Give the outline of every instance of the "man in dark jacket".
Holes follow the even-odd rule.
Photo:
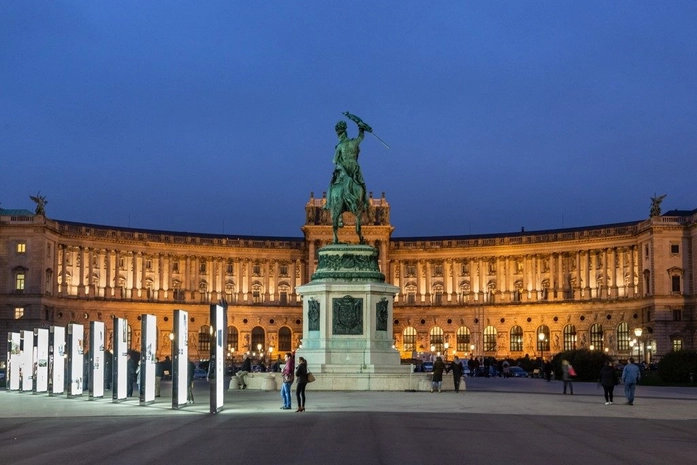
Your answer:
[[[458,357],[454,356],[448,368],[448,372],[452,373],[454,382],[454,388],[456,393],[458,393],[464,368]]]
[[[127,397],[131,397],[133,394],[133,384],[135,380],[136,372],[136,362],[132,357],[131,353],[127,353]]]

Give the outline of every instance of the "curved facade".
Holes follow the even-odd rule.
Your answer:
[[[637,222],[545,231],[445,237],[393,238],[389,205],[384,196],[372,199],[370,213],[364,218],[363,235],[378,250],[380,267],[388,282],[400,288],[394,307],[394,340],[403,358],[436,352],[466,356],[539,357],[574,348],[601,350],[621,360],[632,355],[648,361],[670,350],[695,347],[697,211],[673,211]],[[182,233],[91,225],[51,219],[25,210],[0,210],[0,355],[6,358],[6,332],[75,322],[104,321],[109,329],[114,316],[129,319],[132,347],[139,347],[141,314],[157,315],[159,357],[169,354],[173,308],[187,309],[190,319],[189,350],[193,357],[209,357],[209,305],[223,299],[228,302],[228,348],[230,357],[249,351],[275,355],[298,347],[302,334],[302,306],[295,288],[308,282],[317,265],[317,250],[333,240],[324,198],[311,197],[306,206],[302,237],[262,237]],[[350,223],[340,233],[347,242],[357,241]]]

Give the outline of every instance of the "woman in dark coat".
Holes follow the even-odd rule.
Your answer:
[[[443,373],[445,369],[445,365],[442,359],[442,357],[438,356],[435,361],[433,367],[432,385],[431,392],[433,392],[437,387],[438,392],[441,392],[442,383],[442,379]]]
[[[611,361],[609,361],[601,368],[599,376],[599,384],[603,387],[604,391],[605,401],[606,399],[605,405],[611,405],[613,402],[613,396],[614,386],[618,384],[618,379],[617,374],[614,369]]]
[[[297,380],[296,395],[298,404],[298,408],[295,412],[301,412],[305,411],[305,389],[308,382],[308,377],[307,362],[303,357],[299,357],[299,361],[296,370],[295,375]]]

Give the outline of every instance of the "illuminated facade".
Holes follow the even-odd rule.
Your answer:
[[[668,212],[638,222],[545,231],[445,237],[393,238],[389,205],[384,196],[371,199],[372,207],[362,229],[367,242],[379,250],[380,266],[388,281],[401,289],[394,306],[394,343],[404,358],[436,352],[465,356],[540,357],[576,347],[602,351],[622,360],[632,355],[646,361],[672,350],[695,347],[696,328],[697,210]],[[328,213],[322,209],[325,199],[311,197],[305,208],[304,237],[261,237],[183,233],[102,226],[55,220],[23,210],[0,210],[0,358],[6,359],[7,332],[77,322],[104,321],[110,333],[112,316],[129,319],[132,348],[140,347],[140,315],[153,313],[158,319],[158,356],[169,355],[173,309],[187,309],[190,317],[189,351],[195,359],[209,357],[209,305],[224,298],[228,303],[228,349],[231,356],[247,351],[277,354],[294,349],[302,339],[302,308],[296,287],[308,282],[316,267],[317,250],[333,240]],[[339,235],[348,242],[356,240],[351,223]]]

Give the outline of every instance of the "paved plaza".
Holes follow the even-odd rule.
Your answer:
[[[624,405],[623,388],[617,387],[615,405],[605,406],[602,391],[593,383],[574,383],[574,395],[561,395],[562,383],[537,379],[468,379],[465,392],[316,392],[308,385],[306,412],[280,410],[280,392],[238,390],[225,392],[225,409],[215,416],[208,413],[208,383],[198,380],[195,391],[197,403],[179,410],[171,410],[170,383],[163,382],[163,396],[150,406],[139,406],[136,399],[114,404],[108,399],[68,398],[0,391],[0,464],[152,464],[205,463],[282,464],[424,464],[447,463],[494,464],[657,464],[697,462],[697,389],[638,386],[635,406]]]

